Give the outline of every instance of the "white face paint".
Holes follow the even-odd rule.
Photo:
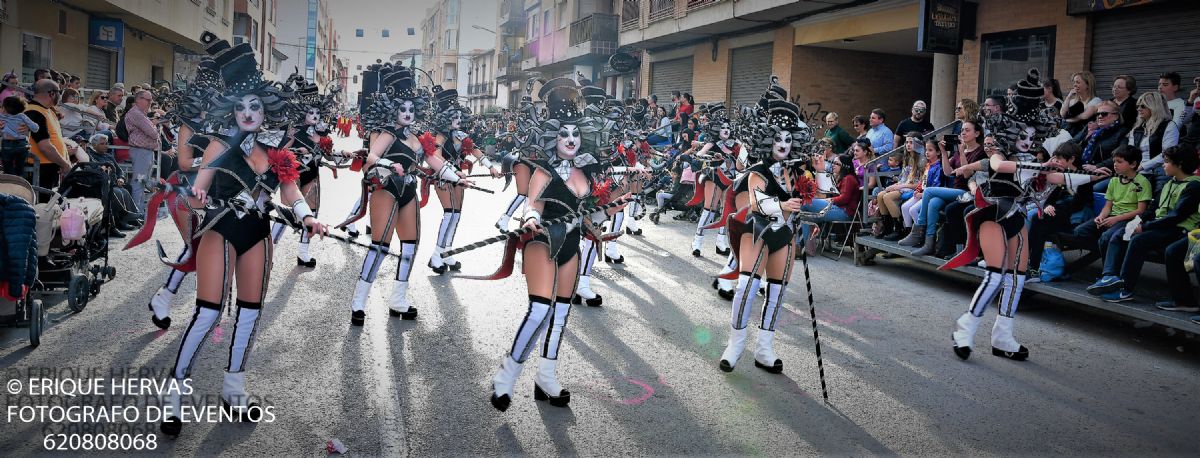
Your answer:
[[[309,108],[306,114],[305,119],[305,125],[315,125],[319,123],[319,111],[315,108]]]
[[[1035,128],[1031,127],[1026,127],[1021,133],[1016,143],[1016,149],[1020,152],[1027,152],[1033,147],[1033,139],[1035,132]]]
[[[719,138],[722,140],[728,140],[731,135],[731,129],[729,123],[723,123],[719,131]]]
[[[557,144],[557,153],[560,158],[569,160],[575,157],[581,144],[581,138],[580,133],[576,125],[572,124],[562,125],[558,133]]]
[[[784,161],[790,154],[792,143],[792,134],[788,131],[780,131],[775,134],[772,151],[773,157],[776,161]]]
[[[455,111],[451,118],[450,127],[454,130],[458,130],[461,128],[461,124],[463,117],[461,111]]]
[[[240,100],[235,103],[234,112],[237,124],[240,130],[245,131],[256,131],[260,129],[265,119],[265,109],[262,100],[256,95],[244,95]]]
[[[397,124],[403,127],[411,126],[415,121],[415,107],[412,101],[408,100],[403,100],[397,109]]]

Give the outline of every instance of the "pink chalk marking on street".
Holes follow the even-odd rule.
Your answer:
[[[213,335],[212,333],[211,341],[215,344],[221,343],[223,336],[223,329],[219,323],[213,330]]]
[[[635,406],[643,403],[653,396],[655,390],[646,382],[636,379],[627,377],[626,380],[630,383],[638,386],[642,388],[643,392],[640,396],[633,398],[620,400],[621,404]]]

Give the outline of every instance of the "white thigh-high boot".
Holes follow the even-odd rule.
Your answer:
[[[731,300],[735,295],[734,291],[735,281],[720,278],[720,276],[733,272],[737,267],[737,260],[731,252],[727,258],[727,263],[719,273],[713,284],[717,290],[720,297],[727,300]]]
[[[763,369],[771,373],[781,373],[783,369],[782,360],[777,357],[773,348],[773,343],[775,336],[775,326],[777,322],[784,290],[786,285],[781,280],[767,279],[766,292],[755,354],[755,366]]]
[[[389,254],[389,246],[385,240],[378,243],[372,243],[372,247],[367,253],[364,260],[351,302],[352,317],[351,324],[355,326],[362,326],[365,319],[365,310],[371,287],[383,260]]]
[[[727,226],[723,226],[718,229],[718,234],[716,252],[719,255],[730,255],[730,246],[728,240],[728,230]],[[718,215],[714,215],[714,219],[721,217]]]
[[[231,341],[229,355],[229,362],[225,375],[221,397],[227,408],[237,413],[240,418],[251,421],[257,421],[261,416],[262,411],[256,403],[251,400],[245,389],[245,365],[256,335],[256,326],[261,313],[261,303],[245,301],[238,299],[236,303],[238,307],[233,334]]]
[[[605,256],[605,262],[620,264],[624,262],[624,258],[620,253],[618,245],[615,240],[606,243]],[[612,221],[610,229],[610,233],[619,233],[622,229],[625,219],[625,212],[618,212],[612,216]]]
[[[461,210],[453,210],[445,244],[441,249],[442,253],[452,247],[455,237],[462,215]],[[460,262],[454,260],[452,256],[443,256],[443,261],[450,270],[455,271],[461,270],[462,266]]]
[[[300,240],[298,248],[298,252],[297,265],[301,267],[310,268],[314,268],[316,265],[316,261],[311,255],[310,248],[311,234],[306,228],[301,230],[300,231]],[[314,218],[317,217],[318,211],[317,209],[313,209],[313,214]]]
[[[171,269],[164,284],[156,293],[152,298],[149,305],[149,310],[152,311],[152,322],[161,329],[168,329],[171,323],[170,314],[170,305],[187,273],[175,269]],[[177,257],[176,262],[181,263],[187,259],[192,255],[192,251],[190,247],[185,247],[184,251]]]
[[[568,299],[560,297],[556,300],[549,325],[535,382],[535,400],[547,400],[552,405],[558,407],[565,407],[570,402],[570,392],[562,388],[561,384],[557,381],[556,369],[562,338],[570,311],[571,305]]]
[[[732,306],[731,332],[728,344],[722,355],[719,366],[722,371],[729,372],[733,370],[745,347],[748,330],[747,325],[750,317],[751,307],[758,293],[760,278],[756,275],[752,276],[749,272],[741,272],[738,279]]]
[[[211,331],[220,320],[220,304],[197,299],[193,316],[183,334],[172,372],[172,376],[179,384],[190,377],[190,371],[199,352],[207,340]],[[181,402],[181,393],[168,392],[164,400],[165,406],[176,411],[177,415],[165,414],[160,428],[165,435],[177,436],[182,428],[182,415],[178,408]]]
[[[970,356],[973,339],[988,305],[995,300],[1003,284],[1003,275],[996,269],[989,267],[984,276],[980,285],[973,296],[968,310],[956,322],[956,330],[951,334],[955,344],[954,353],[964,360]]]
[[[634,197],[634,199],[622,212],[626,214],[625,229],[626,233],[630,235],[641,236],[642,232],[638,226],[638,220],[637,215],[641,208],[641,196],[639,195]]]
[[[582,238],[580,245],[580,252],[581,256],[579,264],[578,279],[575,296],[571,299],[573,304],[585,303],[589,306],[596,307],[602,305],[603,301],[601,296],[593,291],[590,286],[590,273],[596,260],[599,255],[595,242],[586,238]]]
[[[713,212],[709,209],[705,207],[698,221],[694,239],[692,244],[693,252],[692,251],[693,256],[700,257],[703,244],[704,234],[705,231],[703,227],[711,224],[710,220],[713,216]]]
[[[394,285],[389,303],[389,315],[400,317],[405,320],[414,320],[417,316],[418,312],[417,308],[411,305],[407,296],[408,282],[417,249],[416,239],[401,241],[401,249],[400,258],[398,262]]]
[[[1025,283],[1026,273],[1005,273],[998,315],[992,331],[992,339],[993,355],[1020,361],[1026,360],[1029,355],[1028,349],[1016,341],[1013,332],[1014,318],[1017,310],[1019,299]]]
[[[277,244],[281,239],[284,233],[287,226],[280,222],[275,222],[272,226],[271,233],[271,237],[272,243]]]
[[[447,270],[446,264],[442,256],[442,252],[449,243],[445,241],[448,239],[449,227],[453,219],[452,209],[443,209],[443,217],[440,221],[435,246],[428,265],[435,273],[442,274]]]
[[[511,403],[513,395],[513,387],[538,337],[543,331],[547,323],[547,318],[551,311],[551,300],[545,297],[530,295],[527,313],[516,333],[509,353],[505,355],[499,368],[492,380],[493,392],[491,396],[491,404],[500,411],[506,411]]]
[[[345,228],[345,230],[350,237],[353,238],[357,237],[360,234],[355,223],[349,223]],[[363,204],[361,195],[356,201],[349,214],[346,219],[349,219],[349,217],[357,214],[360,209],[361,205]]]
[[[517,193],[509,204],[504,214],[499,219],[496,224],[496,227],[502,232],[509,232],[509,225],[517,211],[528,197]]]

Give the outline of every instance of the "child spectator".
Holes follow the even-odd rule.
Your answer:
[[[1153,197],[1151,184],[1147,178],[1137,173],[1141,156],[1140,151],[1128,145],[1123,145],[1113,152],[1113,165],[1115,176],[1109,180],[1108,188],[1105,193],[1105,205],[1099,214],[1093,220],[1085,222],[1075,228],[1073,234],[1074,242],[1103,251],[1110,246],[1111,239],[1123,237],[1126,222],[1143,213]],[[1118,263],[1119,268],[1119,258],[1113,261]],[[1119,257],[1124,254],[1114,254]]]
[[[1130,300],[1140,276],[1140,272],[1146,258],[1151,252],[1163,250],[1176,241],[1186,240],[1186,234],[1200,224],[1200,178],[1192,175],[1200,162],[1194,149],[1172,147],[1163,153],[1165,171],[1172,179],[1163,187],[1158,200],[1158,207],[1153,220],[1145,222],[1134,228],[1132,237],[1127,243],[1122,236],[1111,240],[1105,262],[1104,275],[1100,280],[1088,288],[1089,293],[1099,295],[1108,302],[1120,302]],[[1182,257],[1178,259],[1168,260],[1167,264],[1178,264],[1182,271]],[[1184,278],[1180,283],[1187,284],[1186,274],[1182,274]]]
[[[25,109],[25,102],[19,96],[9,96],[3,100],[3,114],[0,114],[0,119],[3,123],[2,139],[0,139],[0,170],[5,173],[19,175],[23,173],[26,161],[29,155],[30,147],[26,136],[19,132],[20,125],[28,128],[31,133],[39,131],[39,126],[23,113]]]
[[[1085,209],[1093,203],[1093,181],[1081,185],[1073,195],[1061,187],[1056,188],[1047,200],[1039,215],[1035,216],[1031,221],[1029,241],[1030,252],[1029,263],[1030,268],[1027,282],[1040,281],[1040,266],[1045,245],[1051,235],[1070,228],[1072,215]],[[1082,149],[1078,144],[1067,142],[1062,144],[1055,150],[1049,163],[1066,171],[1078,171]]]

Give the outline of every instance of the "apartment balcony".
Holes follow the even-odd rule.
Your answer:
[[[496,68],[495,77],[497,81],[502,83],[510,81],[519,80],[523,79],[526,76],[521,67],[521,63],[518,59],[513,62]],[[504,64],[507,60],[508,56],[502,55],[501,54],[499,63]],[[520,56],[514,56],[519,59]]]
[[[590,54],[599,55],[611,55],[616,51],[617,45],[619,16],[608,14],[595,13],[570,24],[569,46],[563,59],[570,59],[585,56]]]
[[[535,39],[527,42],[521,49],[521,69],[526,71],[538,66],[539,62],[538,56],[539,54],[540,40]]]
[[[756,22],[764,23],[840,9],[859,0],[752,0],[621,0],[619,35],[619,45],[632,45],[653,43],[653,47],[669,46],[694,39],[698,36],[723,34],[754,28]]]
[[[485,98],[495,97],[495,84],[492,82],[488,82],[484,83],[471,84],[467,86],[467,94],[470,99]]]
[[[499,22],[499,27],[509,27],[520,26],[524,24],[526,19],[523,0],[502,0]]]

